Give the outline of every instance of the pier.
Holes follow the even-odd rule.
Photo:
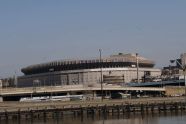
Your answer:
[[[66,114],[70,114],[74,116],[80,116],[83,118],[84,115],[93,115],[98,114],[99,116],[108,115],[106,114],[119,115],[117,116],[133,113],[151,113],[160,112],[158,113],[165,112],[174,112],[172,111],[179,112],[177,111],[185,112],[186,110],[186,105],[184,97],[167,97],[163,98],[145,98],[135,99],[115,100],[93,101],[78,101],[62,102],[58,101],[54,102],[55,101],[41,102],[4,102],[0,103],[0,119],[10,119],[14,118],[17,119],[21,119],[26,118],[24,119],[44,118],[42,119],[57,117],[62,117]]]

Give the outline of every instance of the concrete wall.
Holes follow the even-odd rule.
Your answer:
[[[84,69],[80,70],[71,70],[67,71],[53,72],[41,74],[36,74],[28,76],[24,76],[18,77],[18,87],[29,86],[34,86],[32,85],[38,86],[43,85],[47,86],[56,85],[73,85],[82,84],[87,85],[91,84],[100,83],[101,79],[101,69]],[[103,68],[102,71],[102,76],[104,75],[123,76],[124,76],[124,79],[125,83],[131,82],[132,79],[136,79],[137,77],[137,69],[135,68]],[[140,68],[139,71],[139,78],[143,77],[145,72],[150,72],[150,75],[153,76],[157,76],[161,75],[161,70],[159,69],[144,68]],[[39,80],[38,84],[34,84],[34,80]]]

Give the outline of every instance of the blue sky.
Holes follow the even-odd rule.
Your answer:
[[[1,0],[0,5],[0,77],[12,76],[15,72],[20,75],[20,68],[33,64],[55,60],[65,59],[99,57],[99,48],[103,49],[103,55],[106,56],[120,52],[127,53],[138,53],[143,56],[156,61],[156,67],[161,67],[168,64],[169,60],[170,59],[179,57],[181,53],[186,52],[186,0]]]

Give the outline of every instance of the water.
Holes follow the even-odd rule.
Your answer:
[[[186,122],[186,113],[163,113],[157,114],[159,113],[153,114],[146,114],[144,115],[131,113],[130,115],[114,115],[110,115],[103,117],[98,116],[100,115],[93,115],[95,116],[89,115],[90,116],[85,115],[83,118],[79,116],[73,117],[75,116],[69,115],[65,115],[64,117],[56,118],[52,119],[52,118],[46,120],[42,119],[30,119],[24,120],[26,119],[20,120],[12,120],[4,121],[6,120],[1,120],[0,124],[185,124]]]

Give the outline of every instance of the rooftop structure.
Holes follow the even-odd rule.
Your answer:
[[[176,59],[176,63],[174,66],[171,62],[173,61],[171,59],[170,61],[170,65],[163,68],[162,73],[164,75],[171,76],[175,76],[176,74],[176,76],[185,74],[184,73],[182,67],[181,68],[180,63],[183,67],[184,66],[186,65],[186,53],[184,53],[179,56],[181,57]]]
[[[22,69],[21,70],[25,75],[29,75],[34,74],[44,73],[52,71],[63,71],[68,70],[87,69],[93,69],[102,67],[103,68],[108,68],[127,67],[136,67],[136,54],[126,54],[120,53],[117,55],[111,55],[110,57],[102,58],[102,59],[100,63],[100,59],[79,60],[66,60],[56,61],[39,64],[29,66]],[[139,67],[150,68],[154,67],[154,65],[155,65],[153,61],[143,57],[138,56],[139,66]]]

